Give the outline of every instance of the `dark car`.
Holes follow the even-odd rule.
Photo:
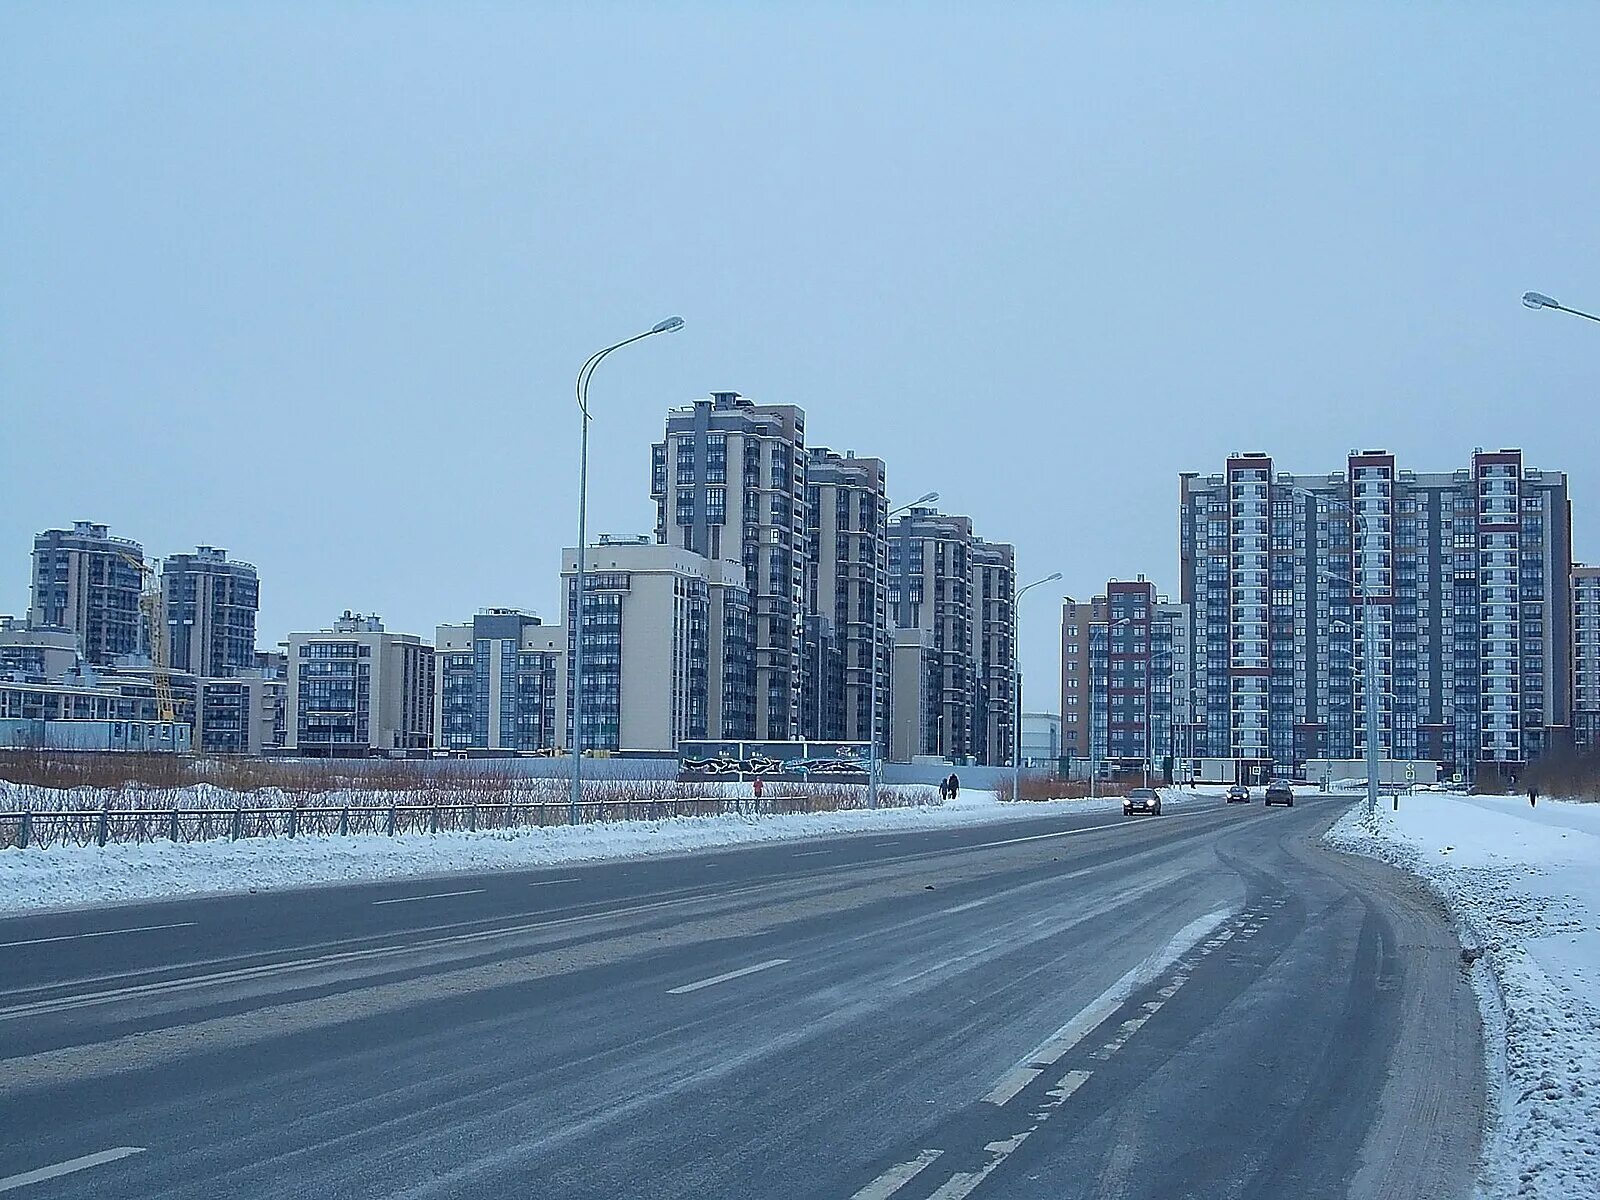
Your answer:
[[[1277,780],[1270,783],[1266,789],[1264,801],[1267,806],[1278,804],[1292,807],[1294,803],[1293,791],[1286,781]]]
[[[1130,816],[1136,813],[1145,813],[1157,816],[1161,815],[1161,802],[1157,790],[1148,788],[1135,788],[1128,792],[1124,801],[1124,816]]]
[[[1249,802],[1251,798],[1249,787],[1241,784],[1235,784],[1227,791],[1226,798],[1227,803],[1242,802]]]

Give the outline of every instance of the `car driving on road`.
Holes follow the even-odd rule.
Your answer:
[[[1145,788],[1134,788],[1127,793],[1124,803],[1124,816],[1130,816],[1136,813],[1146,813],[1159,816],[1161,812],[1161,804],[1159,794],[1155,789]]]
[[[1266,806],[1277,804],[1293,807],[1294,802],[1293,792],[1288,782],[1277,780],[1270,783],[1266,790],[1264,800]]]
[[[1241,784],[1235,784],[1229,788],[1225,798],[1228,803],[1243,802],[1249,802],[1251,798],[1249,787]]]

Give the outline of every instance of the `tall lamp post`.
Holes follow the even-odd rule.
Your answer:
[[[1030,590],[1043,584],[1056,581],[1063,577],[1059,571],[1026,585],[1014,593],[1012,618],[1013,696],[1012,801],[1020,801],[1021,676],[1020,672],[1019,633],[1020,622],[1019,617],[1021,599]]]
[[[1524,294],[1522,301],[1525,306],[1535,309],[1550,309],[1564,312],[1593,321],[1600,322],[1600,316],[1567,307],[1549,297],[1536,292],[1529,292]]]
[[[583,680],[584,634],[583,619],[586,596],[586,536],[587,468],[590,416],[587,399],[589,381],[600,362],[613,351],[653,335],[679,331],[685,323],[681,317],[673,316],[660,321],[648,330],[613,344],[591,355],[584,363],[576,378],[576,396],[581,415],[580,463],[580,492],[576,573],[576,597],[572,618],[574,624],[571,672],[572,708],[572,765],[569,807],[569,823],[576,824],[579,819],[583,748]]]
[[[878,807],[880,724],[879,714],[880,696],[878,656],[881,650],[882,632],[882,612],[887,606],[885,581],[879,580],[878,595],[874,597],[873,618],[873,652],[870,693],[871,728],[870,733],[868,802],[871,810]],[[938,492],[929,492],[915,500],[884,512],[884,531],[885,559],[887,555],[887,531],[889,519],[900,513],[921,505],[938,501],[940,497]],[[891,673],[893,669],[893,650],[892,645],[888,656]],[[874,569],[876,573],[877,556],[874,552]],[[881,607],[878,602],[881,598],[884,602]]]
[[[1325,503],[1341,508],[1350,513],[1359,532],[1361,557],[1359,569],[1352,564],[1352,577],[1349,581],[1337,576],[1330,576],[1354,584],[1362,600],[1364,649],[1364,705],[1367,728],[1365,752],[1367,772],[1368,821],[1376,821],[1378,786],[1378,762],[1377,753],[1378,731],[1382,709],[1381,699],[1375,700],[1379,693],[1377,643],[1376,608],[1371,602],[1367,581],[1368,568],[1365,558],[1369,544],[1369,528],[1364,514],[1352,504],[1337,498],[1318,494],[1306,489],[1294,488],[1295,494],[1311,498],[1316,503]],[[1375,709],[1379,719],[1374,720]]]

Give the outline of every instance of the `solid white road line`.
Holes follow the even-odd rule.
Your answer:
[[[127,1146],[110,1149],[20,1174],[0,1178],[0,1192],[4,1192],[115,1161],[145,1152],[145,1148]]]
[[[788,963],[789,959],[779,958],[674,988],[668,989],[668,994],[674,995],[685,994]]]
[[[984,1100],[997,1106],[1005,1104],[1043,1071],[1055,1063],[1120,1007],[1132,992],[1145,981],[1154,978],[1200,941],[1231,914],[1228,909],[1220,909],[1197,919],[1179,931],[1164,948],[1127,972],[1021,1060],[999,1080]]]
[[[1063,831],[1005,839],[978,844],[964,849],[979,849],[1100,832],[1121,828],[1143,827],[1142,822],[1132,827],[1123,821],[1082,827]],[[1206,810],[1195,812],[1176,813],[1165,816],[1161,820],[1170,822],[1186,818],[1208,815]]]
[[[940,1156],[942,1151],[934,1149],[921,1151],[915,1158],[892,1168],[854,1194],[850,1200],[884,1200],[897,1191]]]
[[[800,852],[793,853],[792,857],[809,857],[823,855],[832,852],[828,850],[816,850],[818,851]]]
[[[554,879],[532,881],[527,885],[535,887],[571,883],[580,881],[579,877],[565,877]]]
[[[394,898],[372,902],[375,906],[419,901],[424,900],[462,896],[482,893],[487,889],[470,889],[466,890]]]
[[[1074,1070],[1068,1072],[1051,1091],[1044,1107],[1036,1113],[1033,1125],[1008,1139],[988,1143],[985,1147],[993,1156],[990,1161],[976,1171],[957,1173],[931,1195],[928,1200],[961,1200],[970,1194],[1017,1149],[1077,1090],[1092,1076],[1090,1071]]]
[[[79,933],[30,939],[0,943],[0,948],[8,948],[118,935],[196,926],[198,922],[181,922],[176,923]]]

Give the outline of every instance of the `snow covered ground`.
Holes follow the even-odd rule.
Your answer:
[[[1398,814],[1381,805],[1376,833],[1363,824],[1364,805],[1356,805],[1326,835],[1338,847],[1379,857],[1420,875],[1446,900],[1457,922],[1467,957],[1483,952],[1471,968],[1483,1012],[1491,1089],[1498,1093],[1498,1124],[1487,1136],[1481,1192],[1486,1196],[1547,1198],[1600,1197],[1600,805],[1543,800],[1533,809],[1525,798],[1419,794],[1402,798]]]
[[[1118,811],[1120,799],[1001,803],[990,790],[962,789],[955,800],[942,806],[754,817],[732,815],[434,835],[267,838],[185,844],[157,843],[0,851],[0,913],[205,893],[252,890],[504,868],[524,868],[846,834],[939,828],[1051,815]]]

